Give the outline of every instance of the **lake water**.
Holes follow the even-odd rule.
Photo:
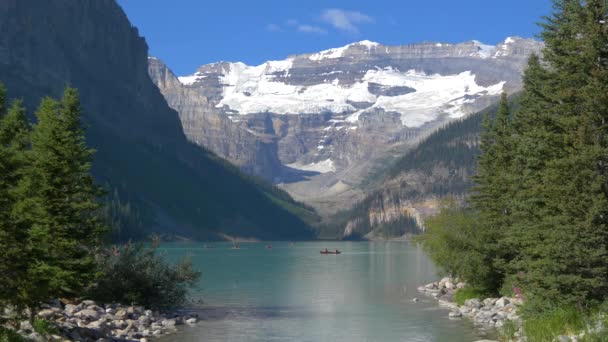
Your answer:
[[[482,338],[469,321],[448,319],[448,311],[437,306],[436,302],[417,293],[416,287],[438,279],[436,270],[431,261],[417,245],[406,242],[298,242],[292,246],[286,242],[274,242],[271,249],[266,249],[266,243],[242,243],[239,250],[232,250],[230,243],[216,243],[214,249],[204,249],[202,243],[178,243],[164,244],[162,248],[172,260],[188,255],[203,274],[199,288],[194,295],[203,299],[206,304],[199,311],[201,321],[194,327],[182,326],[177,333],[163,337],[161,341],[444,341],[448,342],[475,341]],[[319,251],[326,248],[342,250],[342,255],[321,255]],[[420,298],[419,302],[412,301],[414,297]]]

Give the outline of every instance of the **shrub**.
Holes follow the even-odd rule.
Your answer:
[[[113,247],[105,252],[101,257],[100,264],[102,276],[91,290],[90,297],[103,302],[116,302],[142,305],[151,309],[168,309],[180,306],[186,302],[189,288],[193,288],[200,277],[200,272],[193,270],[192,265],[189,259],[185,259],[174,265],[167,262],[162,256],[157,253],[158,241],[154,241],[150,246],[143,243],[129,244],[122,247]]]

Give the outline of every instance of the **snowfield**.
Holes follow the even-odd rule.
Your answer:
[[[217,104],[219,108],[226,106],[242,115],[264,112],[270,112],[278,114],[300,114],[330,112],[338,114],[352,114],[347,118],[347,122],[356,122],[363,111],[359,111],[349,102],[370,103],[371,107],[400,113],[403,125],[410,127],[417,127],[434,120],[443,113],[457,119],[468,113],[464,110],[465,96],[498,95],[502,90],[504,82],[488,87],[482,87],[475,82],[475,75],[470,72],[465,72],[455,75],[429,75],[413,70],[403,72],[392,68],[369,70],[360,81],[350,86],[342,86],[337,78],[329,79],[324,83],[306,87],[289,84],[276,80],[276,73],[289,74],[289,62],[268,62],[256,67],[248,66],[242,63],[230,63],[220,81],[224,86],[222,100]],[[369,92],[370,83],[388,87],[404,86],[415,89],[415,92],[398,96],[377,96]],[[202,75],[179,78],[185,84]]]
[[[426,74],[415,70],[399,70],[391,68],[368,70],[363,78],[350,85],[341,84],[338,77],[344,71],[336,70],[322,73],[324,79],[322,83],[309,86],[285,83],[284,78],[289,76],[294,63],[294,57],[280,61],[269,61],[257,66],[249,66],[243,63],[223,63],[219,81],[223,88],[221,100],[217,105],[218,108],[225,108],[241,115],[266,112],[278,114],[307,114],[328,112],[347,115],[345,122],[356,123],[361,115],[371,109],[381,109],[385,111],[400,113],[403,126],[415,128],[435,120],[440,116],[447,115],[452,118],[460,118],[468,114],[467,104],[480,97],[501,94],[505,81],[486,87],[478,85],[472,72],[468,71],[453,75]],[[371,53],[383,45],[369,41],[362,41],[337,48],[331,49],[304,56],[312,61],[341,58],[352,47]],[[510,37],[496,46],[486,45],[478,41],[473,41],[479,50],[472,56],[483,59],[501,57],[510,53],[510,45],[520,38]],[[390,88],[395,87],[408,87],[416,90],[408,94],[393,96],[381,96],[372,94],[369,90],[372,83],[374,87]],[[179,77],[180,83],[190,86],[210,76],[198,72],[193,75]],[[435,43],[436,47],[449,46],[449,43]],[[368,104],[365,109],[361,109],[360,104]],[[359,107],[355,108],[354,103],[358,103]]]
[[[292,168],[301,170],[306,171],[311,171],[321,173],[336,172],[336,167],[331,159],[327,159],[316,163],[306,164],[308,165],[303,165],[299,163],[288,164],[287,166]]]

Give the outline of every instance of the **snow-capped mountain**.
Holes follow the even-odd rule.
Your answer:
[[[257,66],[249,66],[242,63],[220,62],[201,66],[193,75],[175,77],[158,59],[150,58],[150,75],[163,93],[169,104],[180,113],[186,135],[193,141],[205,146],[250,172],[281,183],[297,197],[304,199],[324,193],[333,196],[351,188],[389,156],[402,152],[441,125],[480,110],[495,102],[502,91],[515,92],[521,88],[521,75],[530,54],[539,52],[543,45],[535,40],[510,37],[495,46],[473,41],[457,44],[431,42],[399,46],[386,46],[375,42],[363,41],[315,53],[291,56],[282,61],[269,61]]]

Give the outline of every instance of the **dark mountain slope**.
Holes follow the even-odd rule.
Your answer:
[[[2,0],[0,4],[0,79],[9,87],[9,96],[24,98],[31,112],[42,95],[59,96],[65,85],[70,84],[80,90],[90,145],[97,149],[94,171],[99,181],[119,190],[122,194],[154,214],[155,226],[148,229],[201,238],[214,238],[220,234],[267,239],[311,238],[309,225],[293,212],[306,213],[312,221],[316,217],[281,191],[242,174],[226,162],[207,151],[191,144],[185,138],[176,112],[168,107],[163,97],[148,76],[148,47],[136,28],[132,27],[122,9],[112,0]]]

